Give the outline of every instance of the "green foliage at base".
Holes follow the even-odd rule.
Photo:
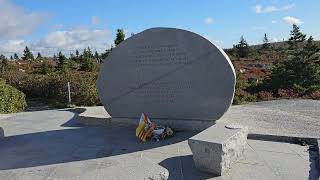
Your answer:
[[[248,102],[253,102],[257,100],[257,97],[255,95],[251,94],[250,93],[246,91],[249,86],[248,82],[247,81],[242,74],[238,73],[237,74],[236,85],[235,89],[235,93],[233,101],[233,104],[242,104]]]
[[[25,97],[24,93],[23,93],[15,88],[7,84],[6,84],[4,80],[0,79],[0,113],[13,113],[17,112],[22,111],[26,108],[27,104],[26,105]]]

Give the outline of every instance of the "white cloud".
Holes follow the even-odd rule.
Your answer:
[[[14,54],[14,53],[18,53],[20,56],[22,53],[22,52],[27,44],[28,43],[24,40],[2,40],[4,41],[0,41],[0,53],[6,55],[8,57]]]
[[[271,22],[272,24],[276,24],[278,22],[276,20],[272,20]]]
[[[107,48],[111,46],[112,42],[111,34],[109,30],[105,29],[90,29],[86,27],[77,27],[69,30],[64,30],[54,31],[49,33],[44,37],[40,41],[33,43],[33,48],[39,51],[48,52],[48,54],[52,54],[58,52],[56,51],[61,51],[67,53],[73,53],[77,49],[81,50],[89,46],[92,50],[96,50],[99,52],[103,52]]]
[[[47,15],[45,14],[33,12],[28,12],[24,9],[12,3],[12,1],[6,0],[0,0],[0,39],[15,39],[26,35],[30,35],[44,20]]]
[[[221,48],[223,48],[223,41],[222,40],[218,40],[206,35],[203,36],[212,43],[220,47]]]
[[[66,54],[73,53],[77,49],[81,50],[89,46],[94,51],[103,52],[105,49],[110,47],[113,41],[109,29],[90,29],[86,27],[77,27],[69,29],[62,29],[64,28],[63,24],[57,24],[52,26],[52,31],[48,33],[38,40],[26,40],[25,36],[32,34],[43,22],[47,16],[47,14],[41,13],[31,12],[13,3],[15,1],[7,0],[0,0],[0,53],[10,57],[14,53],[18,53],[20,56],[27,45],[33,53],[41,52],[44,55],[52,55],[60,50]],[[91,17],[92,23],[97,24],[99,23],[99,17],[93,16]]]
[[[135,33],[129,29],[123,29],[123,30],[125,34],[125,38],[128,38],[132,36],[132,34],[137,34]]]
[[[112,43],[112,37],[110,31],[106,29],[90,29],[86,27],[77,27],[69,30],[58,30],[50,32],[43,37],[39,40],[34,41],[16,40],[6,40],[0,41],[0,54],[3,54],[9,57],[15,53],[21,56],[21,55],[25,47],[27,45],[34,54],[38,52],[42,54],[47,56],[51,56],[61,51],[68,56],[71,53],[75,53],[76,48],[81,51],[85,48],[90,47],[92,51],[96,50],[101,53],[105,51],[105,49],[110,48]]]
[[[320,34],[316,35],[314,37],[315,40],[320,40]]]
[[[212,17],[207,17],[206,19],[205,17],[204,23],[207,24],[212,24],[214,21]]]
[[[283,6],[279,7],[275,6],[267,6],[257,5],[254,7],[254,11],[259,14],[262,13],[269,13],[279,11],[285,11],[291,9],[295,7],[295,4],[290,4]]]
[[[97,16],[92,16],[91,19],[91,23],[95,25],[98,25],[100,22],[100,18]]]
[[[283,21],[288,24],[293,25],[291,24],[300,25],[304,23],[299,19],[294,17],[288,16],[287,16],[283,18]]]

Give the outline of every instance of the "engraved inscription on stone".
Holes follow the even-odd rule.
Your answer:
[[[132,92],[132,95],[136,96],[142,102],[162,103],[166,104],[167,103],[172,103],[176,102],[177,99],[181,98],[185,90],[191,88],[191,83],[190,81],[186,81],[176,82],[172,81],[170,82],[156,82],[142,88],[136,90]]]
[[[154,66],[157,65],[163,65],[186,64],[188,61],[187,54],[182,48],[177,45],[171,44],[167,44],[169,45],[162,45],[154,46],[150,45],[138,46],[129,51],[130,55],[130,60],[132,64],[137,65],[143,65],[147,66],[150,65]]]
[[[151,119],[190,120],[213,121],[219,119],[227,110],[232,102],[235,85],[235,74],[234,69],[229,59],[223,51],[204,38],[194,33],[180,29],[168,28],[153,28],[144,31],[133,36],[124,41],[111,51],[104,63],[101,67],[97,83],[100,100],[109,114],[114,118],[130,118],[139,119],[141,112],[146,112],[152,116]]]

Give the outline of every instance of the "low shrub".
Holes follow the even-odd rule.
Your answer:
[[[310,98],[316,100],[320,100],[320,91],[315,91],[309,94]]]
[[[257,101],[257,97],[256,96],[249,93],[243,90],[236,90],[233,101],[233,104],[239,105],[237,104],[242,104],[250,102],[254,102]]]
[[[258,96],[257,94],[259,100],[261,100],[265,101],[274,99],[273,94],[273,93],[266,91],[262,91],[258,92]]]
[[[277,92],[277,96],[281,98],[295,98],[300,97],[300,96],[299,92],[298,92],[293,89],[278,89]]]
[[[17,112],[22,111],[26,108],[27,104],[26,105],[25,97],[24,93],[23,93],[15,88],[7,84],[6,84],[4,80],[0,79],[0,113],[13,113]]]
[[[313,85],[309,87],[307,91],[310,93],[320,91],[320,85]]]
[[[247,91],[249,89],[250,85],[246,79],[245,79],[244,75],[238,72],[237,71],[236,79],[237,77],[235,91],[233,102],[233,104],[241,104],[249,102],[254,102],[258,99],[257,98],[256,96],[252,94]]]
[[[25,93],[27,97],[38,98],[42,98],[54,104],[68,104],[68,96],[67,83],[70,82],[71,90],[71,95],[72,103],[78,105],[90,106],[91,105],[96,105],[100,103],[99,100],[96,85],[97,73],[91,72],[71,71],[66,73],[51,73],[46,75],[38,74],[29,74],[21,72],[9,72],[1,75],[3,78],[7,80],[8,83]]]

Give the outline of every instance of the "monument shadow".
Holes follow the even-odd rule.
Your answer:
[[[212,174],[200,171],[196,168],[193,159],[192,155],[189,155],[185,156],[177,156],[165,159],[158,164],[165,168],[169,171],[169,176],[168,180],[183,179],[185,179],[194,180],[192,179],[203,180],[209,179],[220,176],[218,175]]]
[[[73,117],[61,125],[64,129],[40,132],[4,137],[0,142],[0,170],[7,170],[12,169],[33,167],[47,165],[77,161],[87,160],[107,157],[130,153],[159,147],[180,142],[186,140],[198,132],[175,132],[174,137],[157,142],[151,141],[144,143],[140,142],[135,136],[135,127],[134,126],[114,124],[110,123],[108,126],[84,126],[77,122],[76,117],[77,119],[79,108],[77,111],[71,110],[75,113]]]

